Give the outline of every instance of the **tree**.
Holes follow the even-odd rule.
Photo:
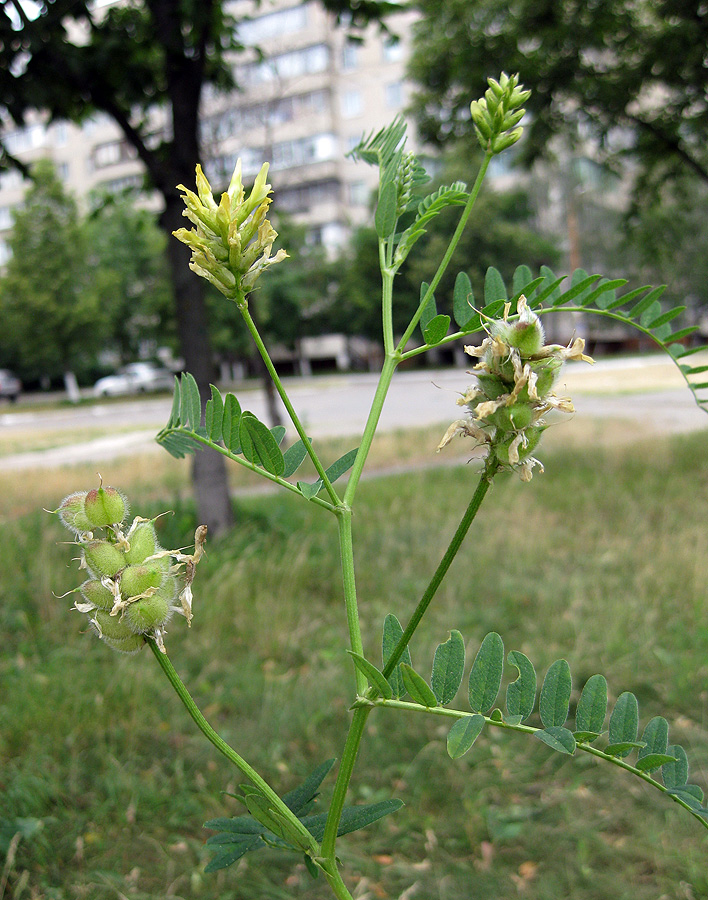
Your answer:
[[[158,228],[153,214],[144,209],[139,209],[127,198],[117,198],[108,196],[87,218],[84,225],[91,277],[87,288],[108,317],[108,348],[117,350],[123,363],[138,357],[146,340],[156,345],[168,343],[175,337],[174,314],[166,262],[165,236]]]
[[[534,158],[558,132],[580,139],[593,135],[610,155],[629,153],[641,162],[638,194],[651,194],[664,182],[688,173],[708,184],[708,69],[705,64],[705,49],[708,44],[708,7],[696,0],[596,0],[590,4],[576,0],[443,0],[417,0],[423,17],[416,29],[410,73],[420,86],[414,104],[425,137],[441,142],[463,133],[473,134],[468,105],[484,79],[502,63],[510,72],[520,71],[525,84],[534,90],[527,104],[532,120],[524,146],[526,159]]]
[[[75,203],[65,192],[50,162],[44,161],[36,166],[33,183],[27,193],[22,209],[16,212],[9,243],[12,252],[5,275],[0,282],[0,313],[3,322],[2,339],[4,360],[27,379],[64,376],[68,391],[75,382],[74,371],[92,366],[102,345],[108,326],[97,297],[87,290],[86,247]]]
[[[159,223],[168,235],[183,225],[182,204],[176,184],[192,185],[200,153],[198,119],[202,90],[207,83],[217,90],[233,87],[232,56],[242,48],[236,36],[235,24],[222,0],[147,0],[97,9],[87,0],[44,0],[32,5],[32,18],[21,0],[3,0],[0,9],[0,104],[15,123],[23,123],[29,111],[46,112],[51,118],[77,121],[98,110],[113,118],[143,164],[150,184],[161,196],[164,208]],[[189,250],[177,241],[169,239],[167,251],[175,300],[177,328],[185,363],[196,379],[204,401],[214,375],[202,285],[188,269]],[[198,518],[214,532],[225,530],[233,521],[223,460],[219,454],[206,452],[195,455],[194,478]],[[322,0],[338,17],[347,14],[354,25],[362,25],[396,7],[382,0]],[[167,120],[163,138],[156,142],[151,114],[157,106],[165,109]],[[0,161],[22,167],[5,149]]]

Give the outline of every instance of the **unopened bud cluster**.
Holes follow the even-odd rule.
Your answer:
[[[518,126],[526,111],[521,107],[531,95],[531,91],[525,91],[519,81],[519,75],[508,76],[502,72],[499,81],[492,78],[488,79],[489,87],[483,98],[472,102],[470,108],[472,118],[480,145],[486,151],[496,154],[501,152],[518,141],[524,129]]]
[[[282,248],[272,258],[270,254],[277,234],[266,216],[270,203],[271,186],[267,182],[268,163],[264,164],[255,180],[250,195],[246,198],[241,176],[241,161],[239,158],[227,191],[223,193],[219,205],[215,201],[211,187],[200,166],[196,167],[196,194],[182,185],[177,186],[183,191],[186,208],[183,214],[194,224],[194,230],[180,229],[173,235],[192,249],[190,267],[194,272],[210,281],[224,295],[240,303],[245,303],[245,295],[252,290],[256,281],[264,270],[288,257]]]
[[[468,409],[469,417],[453,422],[437,449],[442,449],[457,434],[467,435],[488,446],[489,451],[501,465],[518,471],[523,481],[531,481],[533,467],[538,465],[542,472],[544,467],[532,455],[547,425],[543,416],[554,409],[564,412],[574,412],[570,399],[557,397],[552,390],[565,360],[573,359],[593,362],[584,352],[584,340],[577,338],[567,347],[559,345],[544,345],[544,332],[539,318],[528,306],[523,294],[518,301],[517,316],[510,320],[508,304],[502,320],[492,322],[488,328],[488,336],[479,347],[467,346],[464,351],[479,360],[474,369],[478,381],[457,402]]]
[[[97,489],[72,493],[63,500],[57,512],[64,525],[74,534],[77,545],[81,548],[80,569],[85,570],[88,578],[74,591],[82,595],[73,607],[88,617],[92,630],[113,649],[127,653],[137,652],[144,645],[146,636],[154,639],[163,651],[165,627],[174,613],[179,612],[191,622],[192,593],[191,586],[196,564],[203,553],[207,527],[201,525],[195,536],[195,553],[190,555],[162,548],[158,543],[154,521],[137,516],[127,528],[128,505],[124,495],[114,488],[101,486]]]

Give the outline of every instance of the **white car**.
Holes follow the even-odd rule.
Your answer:
[[[167,369],[148,362],[134,362],[124,366],[114,374],[100,379],[96,382],[93,388],[94,396],[99,397],[115,396],[172,389],[174,385],[174,375]]]

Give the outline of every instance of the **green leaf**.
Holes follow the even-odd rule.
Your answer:
[[[280,476],[284,470],[284,458],[276,440],[266,425],[259,421],[251,412],[244,412],[241,416],[239,427],[239,440],[244,458],[256,465],[260,466],[273,475]]]
[[[434,294],[431,293],[421,311],[420,324],[421,332],[423,332],[426,328],[437,316],[437,308]],[[419,302],[422,302],[428,291],[429,286],[427,282],[423,282],[420,287],[420,297]]]
[[[555,305],[560,295],[560,285],[565,279],[564,275],[557,279],[552,269],[544,265],[540,267],[540,274],[544,277],[545,281],[543,288],[540,292],[537,302],[547,302],[551,305]]]
[[[321,784],[334,765],[336,759],[332,758],[319,765],[300,785],[284,795],[282,799],[288,808],[298,816],[302,815],[317,795],[318,790]]]
[[[427,224],[444,209],[450,206],[464,204],[467,199],[466,185],[462,182],[456,182],[451,185],[444,185],[419,203],[415,220],[401,235],[395,257],[395,262],[400,265],[406,257],[417,240],[425,233]]]
[[[359,830],[400,809],[404,804],[400,800],[390,799],[371,804],[350,806],[343,809],[337,832],[338,837]],[[327,812],[306,817],[301,821],[317,841],[322,841],[327,816]]]
[[[225,447],[234,454],[239,454],[241,450],[239,439],[239,432],[240,420],[242,413],[240,405],[236,397],[232,393],[228,393],[224,399],[224,403],[222,427],[222,436]]]
[[[572,733],[567,729],[561,726],[550,726],[542,730],[534,732],[534,737],[541,741],[556,751],[570,755],[574,754],[576,747],[576,742]]]
[[[651,303],[651,305],[643,312],[639,318],[639,324],[643,327],[648,328],[651,321],[657,318],[661,315],[661,305],[658,300]]]
[[[667,754],[674,757],[673,762],[667,762],[662,767],[662,774],[664,785],[668,788],[679,788],[685,785],[688,781],[689,767],[687,755],[683,747],[679,745],[670,745],[667,749]]]
[[[377,235],[382,239],[386,239],[390,238],[395,228],[397,217],[397,188],[395,182],[390,181],[382,185],[379,197],[374,220]]]
[[[282,444],[286,434],[286,430],[285,426],[280,425],[276,425],[269,429],[278,446]]]
[[[464,755],[470,749],[481,732],[485,724],[485,717],[479,714],[475,714],[457,720],[451,728],[447,738],[447,751],[449,756],[453,759],[457,759]]]
[[[601,736],[601,732],[583,731],[576,731],[573,732],[576,743],[592,743],[596,740]]]
[[[445,705],[453,700],[462,682],[465,664],[465,650],[464,641],[460,632],[456,630],[452,630],[447,641],[436,648],[432,670],[431,685],[435,696],[441,705]]]
[[[643,742],[633,741],[622,741],[609,744],[604,748],[604,752],[611,756],[625,757],[635,749],[641,749],[645,746]]]
[[[454,319],[462,331],[467,325],[475,317],[474,302],[474,295],[470,279],[466,272],[459,272],[455,280],[453,296],[453,309]]]
[[[335,482],[352,467],[356,458],[358,452],[358,448],[354,448],[346,453],[330,465],[325,471],[328,478],[331,483]]]
[[[585,300],[584,306],[594,305],[599,309],[603,310],[613,305],[616,299],[616,289],[623,286],[627,283],[626,279],[617,279],[611,280],[603,279]]]
[[[607,683],[604,676],[597,674],[588,679],[581,693],[576,712],[576,728],[579,732],[598,733],[602,732],[607,709]]]
[[[174,388],[173,401],[170,416],[167,425],[168,428],[173,427],[180,424],[180,415],[181,401],[180,384],[179,380],[175,375],[175,383]]]
[[[357,669],[363,673],[373,687],[374,686],[385,699],[391,699],[393,695],[392,687],[381,671],[374,666],[371,662],[361,655],[350,650],[348,651]]]
[[[618,697],[610,718],[609,729],[609,741],[611,745],[623,742],[636,742],[638,730],[638,703],[636,697],[630,692],[624,692]],[[622,757],[626,756],[630,751],[613,754]]]
[[[519,717],[519,722],[531,716],[535,703],[537,680],[536,672],[532,663],[524,654],[518,651],[511,651],[507,657],[509,664],[517,668],[519,672],[518,678],[507,686],[506,697],[506,705],[507,711],[511,717]]]
[[[671,337],[672,337],[674,341],[679,341],[693,334],[698,330],[698,326],[688,326],[676,332],[672,333]],[[684,350],[687,348],[683,347],[681,348]],[[704,349],[703,347],[698,349]]]
[[[553,663],[547,672],[541,689],[539,703],[539,711],[542,723],[546,728],[563,726],[567,718],[572,685],[569,666],[566,660],[560,659]]]
[[[205,873],[211,873],[227,867],[231,865],[237,861],[248,852],[252,850],[264,847],[265,845],[259,836],[252,838],[233,844],[229,844],[227,848],[221,849],[205,867]]]
[[[686,306],[678,306],[665,312],[654,320],[648,323],[647,327],[653,330],[670,322],[686,310]]]
[[[491,632],[485,636],[473,663],[469,678],[469,703],[473,712],[486,713],[493,707],[500,688],[503,670],[504,656],[503,641],[497,633]]]
[[[240,840],[244,836],[259,834],[263,832],[263,826],[259,823],[249,816],[229,817],[215,818],[204,823],[204,827],[213,830],[234,834],[236,840]]]
[[[586,300],[592,289],[599,279],[599,276],[589,276],[587,272],[582,268],[578,268],[572,272],[570,283],[570,287],[568,291],[562,293],[560,300],[565,305],[570,305],[572,300],[576,306],[586,306]]]
[[[172,456],[179,459],[195,452],[196,448],[195,444],[188,434],[171,432],[173,433],[163,434],[158,437],[158,441],[162,447],[168,451]]]
[[[214,385],[210,385],[211,393],[211,399],[207,401],[205,415],[205,421],[207,433],[212,442],[217,443],[222,439],[223,415],[224,404],[220,393]]]
[[[451,321],[449,315],[438,315],[427,324],[423,330],[423,336],[427,344],[431,346],[437,344],[445,338],[448,332]]]
[[[396,616],[388,613],[384,621],[382,641],[382,656],[383,666],[386,666],[395,648],[403,634],[402,626]],[[400,661],[388,678],[395,698],[400,699],[405,695],[406,691],[400,671],[400,663],[412,665],[410,652],[407,646],[401,656]]]
[[[507,291],[502,277],[499,271],[493,267],[489,267],[485,275],[484,292],[485,305],[500,299],[506,301],[508,297]]]
[[[695,809],[700,809],[702,805],[704,796],[703,791],[698,785],[686,784],[683,786],[667,789],[668,793],[679,797]]]
[[[636,319],[643,315],[652,305],[656,301],[658,300],[665,290],[664,286],[653,289],[625,314],[630,319]]]
[[[302,440],[298,440],[287,449],[284,454],[284,466],[283,477],[287,478],[294,474],[304,460],[307,454],[307,450]]]
[[[656,716],[649,721],[646,726],[642,735],[641,740],[647,745],[638,753],[638,759],[641,760],[649,756],[667,754],[669,727],[667,720],[660,716]]]
[[[533,274],[530,268],[526,265],[520,265],[515,269],[512,280],[512,292],[515,296],[521,294],[533,280]]]
[[[297,486],[305,498],[309,500],[316,496],[322,488],[322,483],[321,479],[319,479],[312,484],[304,482],[298,481]]]
[[[199,427],[201,420],[201,404],[198,386],[193,376],[189,373],[183,373],[181,379],[181,394],[180,415],[181,425],[190,427],[194,430]]]
[[[406,689],[414,702],[429,708],[437,707],[438,703],[437,698],[425,680],[409,665],[405,663],[400,663],[400,669],[401,675]]]
[[[652,753],[642,756],[643,750],[641,750],[638,760],[636,764],[636,768],[644,772],[650,772],[659,769],[665,764],[671,762],[673,758],[668,754],[656,753]]]

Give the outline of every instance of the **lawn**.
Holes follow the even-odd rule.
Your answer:
[[[198,734],[148,652],[124,658],[85,634],[71,597],[54,598],[79,582],[63,529],[38,507],[56,504],[69,489],[92,488],[96,477],[83,467],[36,478],[3,475],[2,514],[5,543],[0,618],[0,897],[29,900],[204,898],[211,900],[318,900],[329,896],[324,884],[311,880],[300,860],[265,850],[220,873],[206,876],[205,819],[242,812],[224,792],[236,790],[240,777]],[[564,448],[559,437],[543,455],[546,471],[528,486],[511,477],[498,478],[412,649],[414,664],[428,674],[434,648],[455,627],[463,633],[470,659],[487,631],[499,631],[507,648],[525,651],[541,674],[561,655],[570,662],[576,699],[584,681],[597,671],[607,675],[612,699],[626,689],[638,695],[641,725],[656,714],[668,717],[672,739],[688,748],[693,782],[708,788],[708,531],[708,458],[705,433],[687,438]],[[465,758],[452,762],[444,749],[448,727],[435,718],[381,709],[373,713],[353,784],[353,803],[398,797],[407,804],[400,812],[338,844],[347,879],[358,900],[483,900],[499,898],[598,900],[689,900],[708,896],[708,834],[695,819],[630,775],[586,756],[564,757],[526,736],[487,729]],[[213,725],[283,793],[321,761],[340,754],[352,695],[351,664],[347,658],[334,524],[326,513],[296,498],[278,494],[237,499],[239,525],[228,541],[210,541],[195,582],[195,620],[190,631],[180,619],[167,636],[171,659]],[[474,463],[369,480],[361,484],[354,525],[365,648],[375,662],[383,617],[392,610],[404,621],[428,581],[475,483]],[[173,508],[175,515],[160,520],[166,546],[186,545],[194,526],[183,464],[114,463],[106,477],[126,490],[141,515]],[[381,458],[407,457],[402,436]]]

